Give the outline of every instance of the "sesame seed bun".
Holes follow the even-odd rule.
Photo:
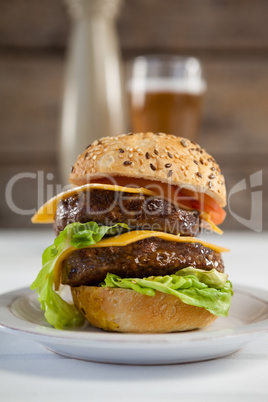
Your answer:
[[[92,143],[78,158],[71,171],[70,178],[70,183],[77,185],[81,185],[98,178],[110,176],[121,176],[153,180],[176,185],[193,190],[193,185],[195,191],[207,194],[216,201],[223,208],[226,204],[226,195],[225,180],[215,159],[197,144],[185,138],[159,133],[149,133],[135,133],[126,134],[115,137],[106,137]]]
[[[110,288],[106,288],[90,286],[71,287],[74,302],[78,309],[93,326],[110,331],[129,333],[162,333],[184,331],[206,327],[218,318],[205,309],[198,307],[185,304],[177,297],[171,295],[156,291],[154,296],[147,296],[128,289]]]

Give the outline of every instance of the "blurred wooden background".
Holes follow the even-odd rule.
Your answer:
[[[201,0],[125,0],[118,21],[118,31],[124,61],[143,53],[173,53],[199,57],[203,63],[208,84],[208,92],[205,99],[204,113],[199,142],[219,163],[226,177],[228,190],[244,178],[249,186],[249,175],[258,171],[263,170],[263,228],[268,229],[268,173],[268,2],[264,0]],[[62,0],[0,0],[0,172],[1,197],[0,202],[0,227],[31,227],[30,216],[16,214],[8,208],[5,198],[5,188],[11,177],[22,172],[35,173],[39,171],[53,174],[53,180],[45,175],[45,184],[59,183],[57,156],[57,142],[66,46],[70,24],[66,8]],[[16,205],[21,208],[31,209],[37,206],[37,181],[30,177],[20,181],[14,186],[13,199]],[[251,205],[250,190],[244,190],[232,197],[231,209],[244,218],[249,218]],[[243,229],[244,227],[229,214],[222,229]]]

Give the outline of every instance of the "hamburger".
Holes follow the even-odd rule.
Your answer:
[[[63,329],[82,325],[85,319],[95,327],[110,331],[145,333],[183,331],[206,327],[218,317],[228,315],[232,293],[232,286],[224,269],[221,253],[228,250],[197,238],[203,227],[222,233],[218,226],[225,219],[226,191],[224,178],[214,158],[198,145],[188,139],[160,133],[132,133],[113,137],[105,137],[89,145],[71,168],[70,182],[73,187],[56,196],[43,205],[32,218],[32,223],[53,223],[56,236],[54,243],[43,252],[42,268],[31,288],[36,290],[47,321],[56,328]],[[67,288],[71,290],[72,301],[65,300],[61,291]]]

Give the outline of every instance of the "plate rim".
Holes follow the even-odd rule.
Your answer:
[[[234,284],[235,292],[249,296],[261,302],[267,306],[267,319],[243,325],[234,329],[230,328],[216,329],[212,331],[197,331],[147,334],[110,332],[102,331],[93,332],[81,330],[58,330],[52,327],[47,327],[22,319],[13,313],[11,307],[15,300],[21,297],[29,297],[35,293],[28,287],[20,288],[0,295],[0,308],[5,308],[7,313],[12,319],[23,321],[33,328],[23,329],[19,326],[10,325],[2,321],[7,321],[0,318],[0,330],[25,336],[27,335],[32,338],[39,339],[61,339],[67,341],[72,341],[76,339],[83,341],[103,343],[122,343],[126,345],[131,343],[140,344],[158,344],[165,345],[180,343],[178,344],[193,342],[219,341],[222,339],[241,337],[242,336],[246,338],[258,334],[268,332],[268,290],[244,285]],[[262,295],[266,295],[267,300],[255,295],[256,292],[260,292]],[[257,323],[260,326],[256,327]],[[192,333],[196,336],[191,336]]]

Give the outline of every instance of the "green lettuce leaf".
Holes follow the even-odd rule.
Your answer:
[[[61,298],[59,294],[55,292],[53,288],[54,274],[54,268],[58,259],[62,254],[66,250],[72,246],[77,248],[81,248],[98,243],[105,235],[114,235],[129,229],[128,225],[121,223],[116,224],[113,226],[100,226],[95,222],[90,222],[83,224],[75,222],[67,226],[59,235],[55,240],[54,244],[45,249],[42,258],[42,268],[37,277],[31,286],[31,289],[36,291],[39,295],[38,299],[41,305],[41,309],[45,311],[45,317],[47,321],[57,329],[62,329],[68,327],[73,327],[81,325],[85,320],[74,305],[68,303]]]
[[[214,269],[206,272],[192,267],[188,267],[179,271],[175,274],[169,275],[144,278],[121,278],[116,275],[108,273],[102,286],[105,287],[131,289],[142,294],[150,296],[154,296],[156,290],[165,293],[173,295],[181,299],[181,301],[187,304],[205,308],[214,315],[226,317],[230,308],[231,298],[233,293],[231,282],[227,280],[227,275],[218,272]]]
[[[211,271],[206,271],[199,269],[191,267],[187,267],[187,268],[182,269],[177,272],[176,275],[183,276],[183,277],[191,275],[195,276],[199,281],[211,287],[213,287],[217,289],[220,289],[224,287],[227,281],[228,277],[229,276],[225,273],[221,273],[215,269],[209,270]]]

